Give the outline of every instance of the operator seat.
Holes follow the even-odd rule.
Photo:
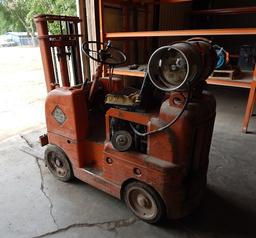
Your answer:
[[[150,80],[148,74],[146,74],[143,81],[141,88],[142,89],[138,89],[130,87],[124,88],[124,89],[120,91],[115,93],[107,94],[105,100],[105,104],[109,105],[112,107],[134,111],[139,110],[148,110],[150,109],[160,102],[163,97],[161,96],[164,94],[159,95],[160,91],[156,89]]]

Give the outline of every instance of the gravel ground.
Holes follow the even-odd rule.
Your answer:
[[[38,47],[34,48],[30,47],[9,47],[7,48],[0,48],[0,92],[0,142],[7,138],[19,133],[42,128],[45,124],[44,117],[44,99],[46,95],[46,88],[45,86],[40,51]]]

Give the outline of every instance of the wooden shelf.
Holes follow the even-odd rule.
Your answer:
[[[114,74],[117,75],[129,76],[140,77],[144,77],[145,73],[146,72],[141,70],[135,69],[137,70],[131,70],[127,67],[118,67],[114,68]],[[140,68],[146,68],[146,65],[140,65]]]
[[[218,79],[209,77],[207,80],[207,83],[213,85],[228,86],[233,87],[244,88],[248,88],[248,90],[251,86],[252,78],[251,80],[245,79],[237,79],[233,80],[223,79]]]
[[[249,88],[251,87],[252,77],[253,77],[252,72],[248,74],[250,75],[245,76],[243,79],[228,80],[229,79],[218,79],[209,77],[207,80],[208,85],[209,84],[216,85],[227,86],[243,88]],[[127,67],[118,67],[114,69],[114,74],[117,75],[127,76],[140,77],[144,77],[145,75],[145,71],[137,70],[129,70],[129,68]],[[140,68],[144,68],[147,66],[145,65],[141,65]]]
[[[162,0],[154,1],[150,0],[152,1],[148,0],[150,1],[141,1],[149,4],[175,4],[182,3],[191,2],[194,0]]]
[[[137,5],[154,4],[173,4],[177,3],[192,2],[192,0],[160,0],[156,1],[152,0],[141,0],[143,1],[137,0],[128,1],[120,0],[104,0],[104,2],[108,3],[124,5]]]
[[[106,33],[105,36],[107,39],[122,38],[127,38],[148,37],[155,37],[186,36],[203,36],[224,35],[256,35],[256,28],[227,28],[225,29],[211,29],[181,30],[160,31],[150,31],[130,32],[120,32]]]
[[[253,7],[249,7],[231,8],[215,9],[197,10],[192,11],[192,14],[195,15],[209,15],[207,16],[214,15],[227,15],[244,14],[251,14],[256,13],[256,6],[251,6]]]

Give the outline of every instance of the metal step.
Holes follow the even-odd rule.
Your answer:
[[[103,172],[103,170],[98,168],[92,167],[84,167],[83,170],[88,173],[90,174],[94,174],[100,176],[102,176]]]

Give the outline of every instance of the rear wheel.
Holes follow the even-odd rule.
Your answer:
[[[63,150],[58,147],[54,145],[49,145],[45,151],[45,161],[46,165],[52,174],[58,179],[62,181],[67,182],[71,180],[74,176],[73,175],[72,167],[70,162]]]
[[[127,206],[135,215],[146,222],[151,223],[156,223],[163,219],[165,216],[166,211],[165,208],[164,203],[159,195],[154,189],[147,185],[140,182],[132,182],[125,187],[124,195],[124,199]]]

